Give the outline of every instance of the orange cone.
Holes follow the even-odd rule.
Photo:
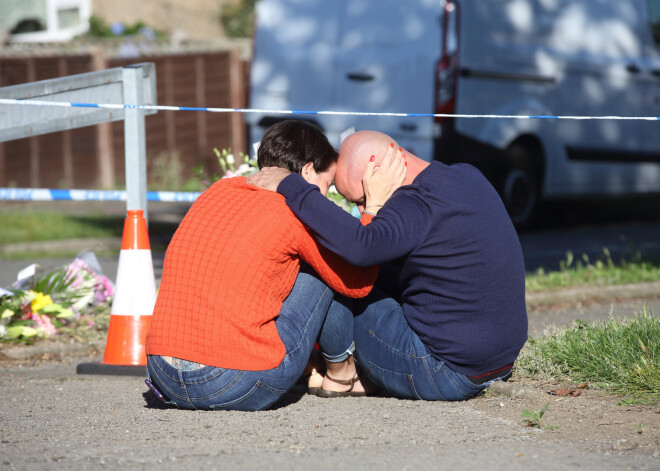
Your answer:
[[[156,297],[156,290],[152,259],[146,223],[142,210],[128,210],[125,222],[116,280],[115,295],[111,310],[111,315],[103,363],[90,363],[77,365],[78,374],[129,374],[146,375],[146,367],[145,340],[147,331],[150,325]]]

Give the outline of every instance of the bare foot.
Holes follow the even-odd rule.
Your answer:
[[[308,378],[308,388],[310,389],[315,388],[319,388],[322,386],[324,378],[322,374],[321,374],[314,368],[312,368]]]

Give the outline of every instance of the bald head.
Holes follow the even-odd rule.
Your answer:
[[[381,161],[390,143],[395,142],[390,136],[376,131],[359,131],[348,136],[342,143],[340,147],[335,177],[335,185],[338,191],[351,202],[361,203],[365,195],[362,185],[362,177],[370,157],[374,154],[377,163]]]

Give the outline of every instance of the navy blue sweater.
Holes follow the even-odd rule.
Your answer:
[[[446,165],[433,161],[412,183],[397,190],[367,227],[323,196],[317,187],[309,184],[300,175],[292,174],[283,180],[278,188],[293,212],[318,235],[319,242],[354,265],[367,266],[393,261],[398,271],[399,297],[405,317],[432,355],[460,373],[472,376],[483,374],[513,363],[527,338],[527,316],[525,304],[524,267],[522,252],[516,232],[497,193],[477,168],[464,164]]]

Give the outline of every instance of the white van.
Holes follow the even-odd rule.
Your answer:
[[[660,116],[660,0],[262,0],[258,1],[250,91],[250,107],[268,110],[303,110],[510,115]],[[486,174],[499,191],[517,227],[529,225],[540,199],[613,196],[660,192],[660,122],[623,120],[488,119],[412,117],[403,118],[323,115],[298,116],[318,123],[334,145],[339,145],[340,134],[349,127],[378,130],[392,135],[401,145],[422,158],[472,162]],[[245,115],[252,142],[258,141],[267,126],[292,116],[262,113]]]

